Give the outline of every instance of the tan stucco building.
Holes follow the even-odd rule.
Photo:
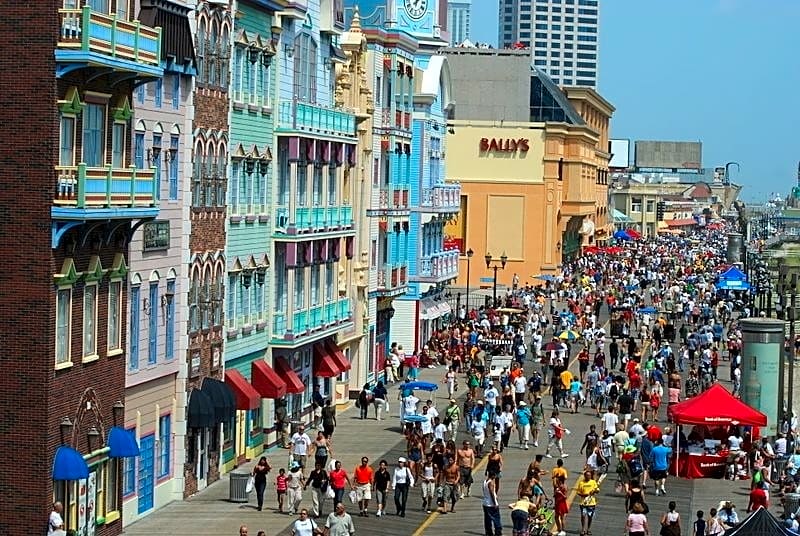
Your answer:
[[[488,252],[497,260],[504,252],[508,259],[506,267],[497,273],[499,285],[511,285],[514,274],[518,274],[521,284],[540,282],[530,277],[544,273],[556,273],[564,261],[575,257],[583,247],[606,239],[611,229],[608,206],[608,124],[614,108],[591,88],[567,88],[560,90],[550,83],[545,90],[561,92],[557,106],[569,109],[564,121],[550,122],[509,122],[498,120],[453,120],[450,147],[446,157],[447,180],[460,181],[462,188],[462,209],[458,219],[447,228],[448,238],[458,244],[462,253],[457,285],[467,286],[466,251],[472,248],[474,255],[470,264],[470,286],[475,289],[494,275],[486,266],[483,258]]]

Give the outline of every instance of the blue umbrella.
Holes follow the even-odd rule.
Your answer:
[[[625,288],[626,291],[632,291],[637,289],[638,287],[638,285],[629,285],[625,286]]]
[[[426,416],[422,415],[418,415],[414,414],[415,415],[407,415],[403,417],[403,420],[407,422],[423,422],[429,420]]]
[[[539,275],[533,276],[534,279],[537,279],[545,281],[555,281],[556,278],[554,276],[547,274],[541,274]]]
[[[438,386],[436,383],[420,381],[411,381],[400,385],[399,388],[406,390],[416,390],[433,391],[438,390]]]
[[[618,230],[618,231],[614,233],[613,237],[618,240],[628,241],[632,239],[630,235],[628,235],[625,231],[621,230]]]
[[[654,314],[658,312],[658,311],[655,307],[649,306],[650,307],[646,307],[639,309],[639,313],[642,314]]]

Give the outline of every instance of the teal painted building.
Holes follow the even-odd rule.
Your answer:
[[[263,399],[272,393],[258,390],[253,384],[253,367],[264,366],[270,337],[268,321],[271,298],[271,212],[274,176],[273,156],[276,74],[276,48],[271,29],[280,5],[262,0],[240,0],[237,5],[232,38],[230,102],[230,159],[227,172],[227,228],[225,257],[227,265],[224,335],[225,379],[236,395],[237,407],[235,427],[227,427],[224,436],[222,458],[223,472],[260,453],[264,446],[264,411],[270,404]]]
[[[445,182],[445,159],[448,119],[452,118],[455,104],[451,98],[449,66],[445,57],[436,52],[448,44],[442,37],[438,19],[439,1],[416,2],[405,0],[347,0],[348,14],[358,5],[363,27],[385,28],[407,34],[417,41],[418,47],[414,54],[413,65],[405,74],[413,79],[413,97],[410,147],[400,146],[410,168],[408,205],[410,211],[407,236],[402,236],[401,247],[407,252],[408,284],[406,292],[398,296],[392,304],[393,313],[388,339],[403,346],[403,352],[409,354],[427,344],[429,337],[451,310],[443,295],[446,285],[458,276],[458,250],[444,250],[444,227],[447,221],[457,216],[460,206],[460,185]],[[393,91],[394,96],[400,93],[399,84]]]

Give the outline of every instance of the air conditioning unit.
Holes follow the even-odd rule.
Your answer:
[[[208,4],[212,6],[225,7],[229,6],[229,0],[205,0],[207,4]]]

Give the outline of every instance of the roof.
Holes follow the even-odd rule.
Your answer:
[[[538,80],[541,84],[544,91],[548,93],[565,115],[567,123],[575,125],[586,125],[585,121],[570,102],[567,97],[546,73],[531,63],[531,75],[532,85],[534,80]],[[531,121],[542,121],[547,119],[531,117]],[[531,87],[532,93],[535,89]]]
[[[171,59],[179,65],[187,64],[193,68],[195,61],[195,53],[192,34],[188,14],[190,10],[186,7],[167,0],[142,0],[142,5],[138,18],[142,24],[151,27],[162,27],[161,60]]]
[[[725,536],[785,536],[791,534],[767,509],[759,506],[759,509],[752,513],[742,521],[735,527],[730,529],[725,532]]]
[[[628,216],[624,213],[616,209],[612,209],[612,217],[614,222],[632,222],[633,220]]]
[[[719,275],[719,279],[732,280],[737,280],[742,281],[747,280],[747,276],[740,270],[736,266],[732,266],[726,270],[726,271]]]
[[[765,426],[768,418],[758,410],[754,409],[735,397],[720,384],[713,384],[709,389],[694,397],[668,407],[668,417],[677,424],[696,424],[712,426],[718,426],[736,423],[742,425]]]

